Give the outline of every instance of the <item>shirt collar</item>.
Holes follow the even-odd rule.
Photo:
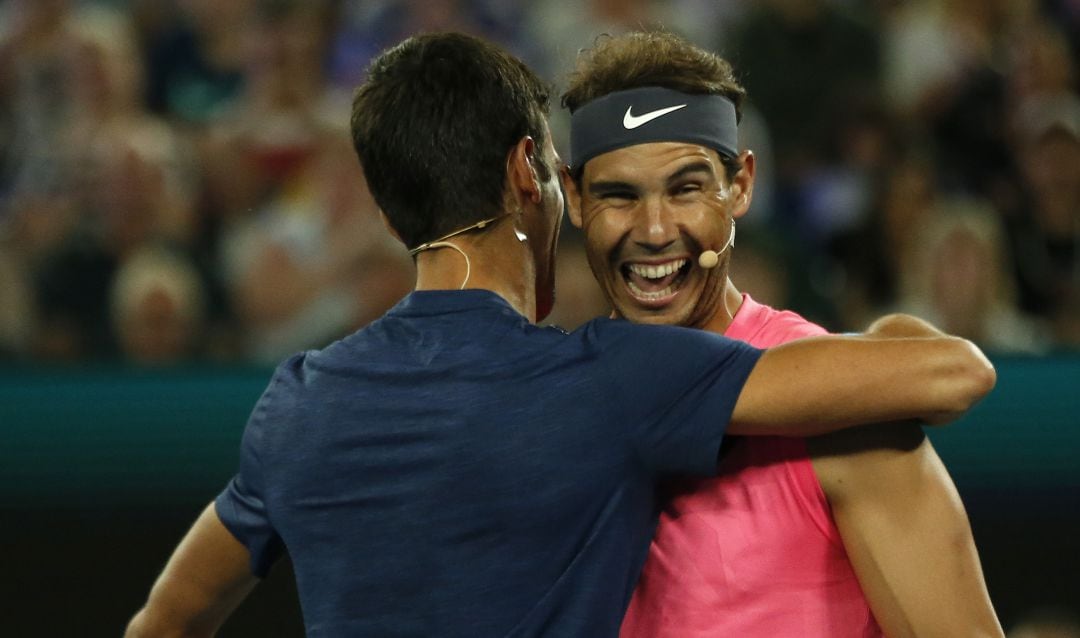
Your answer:
[[[434,290],[412,291],[389,311],[387,315],[406,317],[429,316],[480,310],[494,310],[510,313],[514,316],[524,318],[504,298],[492,291],[483,289],[467,289],[465,290]]]

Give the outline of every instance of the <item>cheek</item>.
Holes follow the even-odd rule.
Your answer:
[[[587,211],[584,217],[583,230],[586,234],[587,242],[594,252],[608,253],[615,248],[631,228],[627,222],[628,216],[608,208],[598,209]]]
[[[706,244],[726,240],[728,231],[729,201],[721,194],[710,194],[701,198],[694,206],[688,206],[683,217],[686,227],[695,237],[699,241]]]
[[[614,266],[617,256],[620,237],[624,236],[616,220],[617,216],[605,214],[586,217],[584,227],[587,258],[593,274],[603,287],[607,287],[607,282],[618,275]]]

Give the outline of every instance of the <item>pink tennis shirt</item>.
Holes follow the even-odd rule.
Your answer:
[[[672,485],[645,565],[621,629],[620,638],[680,638],[734,636],[742,638],[789,636],[832,638],[883,636],[853,571],[827,501],[811,464],[804,439],[776,437],[729,437],[723,451],[717,478],[684,480]],[[827,334],[824,329],[789,311],[778,311],[758,303],[744,294],[742,304],[724,335],[765,348],[804,337]]]

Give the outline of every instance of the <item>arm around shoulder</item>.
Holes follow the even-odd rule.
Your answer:
[[[212,503],[202,513],[188,533],[180,543],[152,588],[147,603],[130,621],[125,634],[126,638],[156,637],[193,637],[212,636],[257,583],[258,579],[250,571],[248,550],[223,526]]]
[[[894,315],[878,322],[864,335],[816,337],[795,341],[767,350],[753,370],[737,402],[729,430],[733,434],[816,435],[859,424],[915,419],[933,424],[947,423],[959,417],[992,389],[997,380],[993,365],[972,342],[942,334],[914,317]]]

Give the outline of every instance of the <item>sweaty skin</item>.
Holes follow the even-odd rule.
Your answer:
[[[695,266],[702,250],[723,248],[731,229],[730,219],[744,215],[749,201],[747,186],[742,180],[727,184],[721,179],[724,169],[716,153],[701,146],[677,143],[659,143],[622,148],[593,159],[584,168],[580,225],[585,232],[590,265],[598,282],[621,316],[638,323],[683,325],[713,330],[721,319],[713,310],[722,306],[730,251],[722,253],[718,267],[706,270]]]

